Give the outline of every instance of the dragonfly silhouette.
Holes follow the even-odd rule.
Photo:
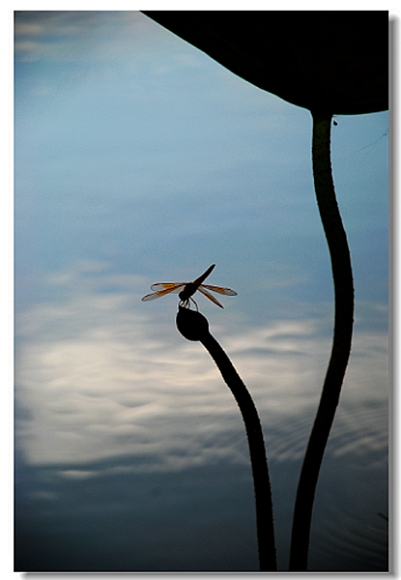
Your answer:
[[[179,291],[180,305],[186,307],[190,307],[190,301],[192,301],[198,310],[196,302],[192,297],[195,293],[198,290],[218,306],[223,308],[219,301],[208,291],[210,291],[229,296],[236,296],[238,293],[230,289],[218,286],[208,285],[201,284],[207,277],[211,273],[215,266],[215,264],[213,264],[200,276],[192,282],[186,283],[182,282],[174,283],[157,283],[152,285],[151,289],[155,291],[142,297],[142,301],[147,301],[152,300],[170,293],[175,293]]]

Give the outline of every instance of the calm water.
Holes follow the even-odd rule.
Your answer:
[[[71,276],[71,294],[64,303],[39,307],[29,320],[20,321],[26,335],[19,348],[17,362],[17,465],[16,488],[17,569],[28,570],[257,570],[257,555],[252,481],[244,428],[235,401],[200,344],[186,342],[175,329],[173,304],[169,304],[171,320],[154,324],[152,315],[143,313],[129,293],[97,293],[93,288],[83,297],[79,277]],[[380,514],[387,515],[387,333],[366,330],[362,321],[357,326],[353,353],[340,405],[322,469],[315,506],[311,540],[310,570],[385,570],[387,566],[387,523]],[[282,320],[240,331],[237,327],[214,332],[228,352],[252,394],[263,424],[272,482],[279,569],[287,569],[292,511],[300,465],[319,395],[329,345],[327,316],[319,320]],[[43,337],[43,342],[27,340],[31,334]]]
[[[18,571],[254,571],[258,568],[252,480],[244,427],[234,400],[202,345],[185,341],[175,328],[176,295],[146,304],[139,301],[153,282],[191,280],[216,263],[209,283],[235,288],[239,296],[223,298],[224,311],[200,297],[197,303],[253,396],[263,426],[272,485],[279,568],[287,570],[293,506],[300,468],[318,402],[331,346],[333,295],[328,254],[314,198],[310,158],[311,114],[249,85],[137,12],[30,12],[16,15],[15,109],[16,471],[15,483],[16,567]],[[309,565],[310,570],[387,571],[388,461],[388,252],[387,113],[380,114],[337,118],[332,145],[334,179],[352,253],[356,300],[354,344],[343,392],[321,471],[313,516]]]

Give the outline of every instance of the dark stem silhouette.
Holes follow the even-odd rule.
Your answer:
[[[306,570],[310,527],[314,497],[319,471],[335,412],[350,353],[353,321],[353,288],[351,264],[347,241],[335,198],[330,161],[330,127],[332,114],[343,115],[365,114],[388,110],[389,16],[387,10],[377,11],[234,11],[145,11],[149,17],[204,52],[232,72],[263,90],[270,92],[289,102],[312,111],[314,125],[313,148],[313,167],[317,200],[330,251],[335,291],[335,324],[332,351],[319,407],[311,435],[299,482],[294,516],[290,565],[291,570]]]
[[[209,331],[207,319],[200,313],[180,306],[177,317],[177,326],[182,335],[189,340],[199,340],[211,355],[221,373],[224,380],[231,391],[240,409],[245,426],[249,447],[255,494],[257,535],[260,571],[277,571],[273,518],[273,514],[270,481],[269,476],[262,428],[256,408],[248,391],[225,352]]]
[[[338,403],[342,385],[350,355],[353,324],[354,296],[352,271],[350,255],[346,234],[343,226],[336,199],[331,169],[330,146],[331,115],[312,112],[313,122],[313,138],[312,151],[315,191],[319,209],[330,253],[335,295],[335,311],[334,332],[331,355],[324,383],[320,402],[308,444],[301,472],[297,493],[294,513],[290,559],[290,571],[306,571],[313,504],[318,477],[325,449]]]

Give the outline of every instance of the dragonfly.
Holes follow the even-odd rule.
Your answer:
[[[209,291],[228,296],[236,296],[237,292],[228,288],[217,286],[203,284],[204,280],[208,277],[216,265],[213,264],[200,276],[192,282],[160,283],[153,284],[150,289],[155,291],[142,297],[141,301],[149,301],[168,294],[171,293],[179,293],[180,302],[180,306],[190,308],[190,302],[193,302],[198,310],[198,306],[192,296],[198,291],[211,300],[215,304],[223,309],[222,305]]]

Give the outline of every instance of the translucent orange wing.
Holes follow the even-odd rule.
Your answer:
[[[202,285],[202,287],[217,293],[222,294],[229,296],[236,296],[237,292],[228,288],[218,286],[210,285]]]
[[[208,298],[218,306],[222,308],[224,308],[223,307],[217,299],[206,290],[205,286],[201,285],[198,288],[199,292],[203,293],[202,294]]]
[[[191,295],[198,290],[205,296],[218,306],[224,308],[220,303],[209,291],[211,291],[228,296],[237,296],[236,292],[228,288],[218,286],[201,284],[216,266],[212,265],[200,276],[193,282],[189,283],[180,282],[178,283],[156,283],[151,286],[153,292],[142,297],[142,301],[149,301],[168,294],[171,293],[177,293],[185,289],[186,297],[181,300],[187,303]]]
[[[170,292],[174,292],[178,291],[181,287],[185,286],[186,283],[182,282],[178,283],[156,283],[151,285],[151,290],[157,291],[164,290],[169,290]]]
[[[158,291],[146,295],[141,298],[142,301],[146,301],[153,300],[157,298],[165,295],[171,293],[180,291],[185,285],[185,283],[159,283],[151,285],[151,290],[156,290]]]

